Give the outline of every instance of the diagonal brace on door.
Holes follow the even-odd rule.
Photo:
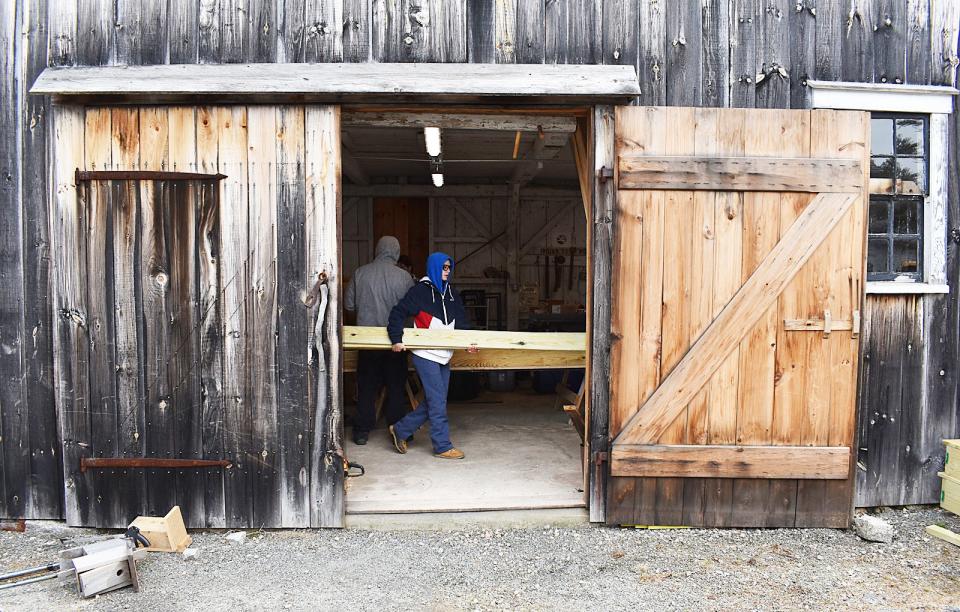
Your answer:
[[[760,317],[774,304],[781,293],[860,196],[848,193],[822,193],[816,196],[754,272],[661,384],[630,419],[613,444],[654,444],[714,374],[727,356],[749,332]]]

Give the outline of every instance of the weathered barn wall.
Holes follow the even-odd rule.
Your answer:
[[[61,313],[53,311],[50,289],[50,221],[44,202],[48,201],[50,102],[25,92],[45,65],[255,62],[389,62],[624,63],[638,66],[642,104],[725,106],[804,107],[804,79],[952,85],[957,49],[956,3],[949,0],[771,0],[767,2],[707,0],[521,0],[468,2],[464,0],[281,0],[174,0],[147,2],[136,0],[18,0],[0,5],[0,179],[0,277],[5,281],[0,296],[0,444],[2,492],[0,516],[57,517],[63,515],[61,466],[55,410],[52,329]],[[902,453],[926,453],[899,463],[901,478],[922,478],[925,484],[913,493],[888,478],[868,496],[860,495],[861,503],[901,503],[932,500],[936,438],[956,434],[958,304],[955,291],[947,296],[871,299],[870,312],[887,305],[903,318],[871,317],[871,343],[884,338],[886,354],[894,354],[920,333],[924,349],[900,357],[904,371],[920,373],[905,379],[905,396],[925,398],[920,404],[910,403],[905,414],[924,430],[927,442]],[[951,139],[950,228],[957,225],[956,114]],[[875,368],[864,368],[861,398],[864,418],[881,383]],[[955,285],[960,264],[953,241],[948,251],[948,278]],[[867,447],[865,465],[877,464]],[[867,432],[864,440],[887,438]]]

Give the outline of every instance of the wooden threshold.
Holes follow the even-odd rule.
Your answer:
[[[671,445],[615,445],[611,454],[611,472],[612,476],[765,479],[798,479],[843,480],[850,475],[850,449],[846,447],[735,446]]]

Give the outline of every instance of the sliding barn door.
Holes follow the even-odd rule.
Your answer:
[[[852,504],[851,451],[854,441],[859,319],[862,288],[865,192],[869,146],[867,113],[828,111],[622,107],[616,113],[617,208],[613,265],[610,423],[611,449],[606,521],[615,524],[734,526],[847,526]]]

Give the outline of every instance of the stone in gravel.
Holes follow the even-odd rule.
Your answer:
[[[191,548],[187,548],[182,552],[182,556],[186,559],[192,559],[196,557],[199,553],[198,549]]]
[[[242,531],[232,532],[226,535],[226,539],[232,542],[239,543],[243,543],[247,537],[247,533]]]
[[[862,539],[873,542],[889,543],[893,542],[894,532],[892,525],[886,521],[878,517],[864,514],[854,518],[853,525],[853,529]]]

